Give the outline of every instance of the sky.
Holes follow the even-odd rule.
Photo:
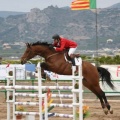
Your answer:
[[[40,8],[38,9],[43,10],[44,8],[48,8],[47,7],[52,5],[55,6],[57,5],[59,7],[70,6],[70,5],[73,0],[0,0],[0,11],[12,11],[27,12],[31,12],[29,11],[33,8]],[[120,0],[97,0],[97,8],[103,8],[108,7],[114,4],[119,3],[120,3]]]

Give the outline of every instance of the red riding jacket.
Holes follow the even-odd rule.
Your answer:
[[[58,48],[54,49],[57,51],[63,51],[64,49],[75,48],[77,47],[77,43],[71,40],[65,39],[67,38],[61,38],[60,36],[60,42],[56,44],[54,42],[53,45]]]

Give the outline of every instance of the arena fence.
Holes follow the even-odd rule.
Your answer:
[[[10,105],[12,102],[13,106],[13,120],[16,120],[16,116],[17,114],[28,115],[39,115],[39,120],[44,120],[42,119],[48,120],[48,117],[53,115],[53,116],[69,118],[73,118],[73,120],[77,119],[76,118],[76,112],[77,106],[79,109],[79,120],[83,120],[83,112],[82,108],[83,104],[82,92],[83,92],[82,87],[82,69],[80,64],[79,69],[79,74],[78,76],[74,76],[74,71],[73,69],[72,82],[72,86],[42,86],[41,72],[41,68],[39,66],[38,69],[38,86],[23,86],[15,85],[16,79],[15,70],[15,66],[13,69],[13,76],[7,76],[7,86],[0,86],[0,89],[6,89],[7,93],[7,101],[6,99],[7,105],[7,120],[10,120],[10,112],[11,114]],[[71,115],[67,114],[49,113],[48,114],[47,101],[47,96],[46,94],[42,94],[42,90],[47,90],[45,89],[60,90],[71,90],[72,94],[73,95],[61,95],[59,96],[64,97],[72,98],[73,103],[71,104],[54,104],[54,103],[49,106],[60,107],[68,107],[73,108],[73,114]],[[39,106],[39,111],[37,112],[24,112],[16,111],[16,105],[20,105]],[[37,96],[39,98],[39,102],[16,102],[16,96],[21,96],[19,95],[24,96],[28,96],[32,97]],[[38,94],[19,93],[16,93],[17,88],[18,89],[25,90],[37,90],[38,92]],[[45,107],[44,116],[43,114],[41,104],[42,106],[42,98],[44,98],[45,103]],[[76,80],[80,81],[79,82],[79,88],[77,89],[75,89]],[[13,98],[11,101],[9,98],[10,94],[11,90],[13,94]],[[10,82],[10,80],[13,80],[13,86],[9,86]],[[56,97],[60,95],[55,94],[53,94],[52,97]],[[77,101],[77,93],[79,97],[79,101]]]

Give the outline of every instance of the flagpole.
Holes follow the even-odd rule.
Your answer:
[[[97,1],[98,0],[74,0],[71,4],[71,9],[74,10],[83,10],[90,9],[94,9],[95,15],[95,24],[96,38],[96,53],[95,54],[97,59],[98,57],[98,31],[97,20],[98,22],[97,17],[97,3],[96,5]],[[97,60],[96,66],[98,66],[98,62]]]
[[[98,19],[97,8],[97,3],[96,5],[95,14],[95,18],[96,24],[95,22],[96,26],[96,58],[98,58],[98,26],[97,25],[98,21],[97,17]],[[97,67],[98,65],[98,59],[96,65]]]

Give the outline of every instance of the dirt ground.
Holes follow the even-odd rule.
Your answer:
[[[87,119],[86,117],[85,120],[120,120],[120,102],[119,98],[115,97],[108,98],[109,102],[113,109],[114,113],[112,114],[105,115],[101,107],[101,104],[100,103],[93,94],[87,94],[89,95],[84,95],[84,97],[85,101],[83,103],[87,105],[88,106],[89,106],[90,115]],[[0,120],[7,120],[7,105],[5,100],[5,96],[3,92],[0,92]],[[64,114],[72,114],[72,109],[70,108],[66,108],[57,107],[53,108],[50,112],[52,112]],[[70,118],[66,118],[54,117],[50,117],[49,120],[73,120]],[[26,112],[30,110],[35,111],[37,112],[38,108],[33,106],[27,108],[27,106],[25,106],[26,108]],[[71,100],[61,99],[63,100],[63,104],[68,104],[66,103],[70,104],[71,102]],[[26,100],[26,99],[27,98],[23,98],[19,97],[17,99],[18,101],[22,101]],[[26,101],[37,101],[37,99],[35,98],[30,98]],[[60,100],[58,99],[54,99],[54,103],[60,103]],[[11,120],[12,120],[12,111],[11,113]],[[36,120],[38,120],[38,118],[36,115]],[[24,116],[22,120],[25,120],[25,118]],[[12,106],[11,104],[11,108],[12,110]]]

